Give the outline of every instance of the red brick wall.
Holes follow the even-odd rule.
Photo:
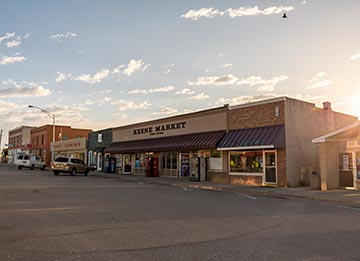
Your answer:
[[[230,184],[241,185],[248,185],[261,186],[262,184],[262,176],[245,176],[231,175],[229,176],[230,182]]]
[[[210,181],[215,183],[219,183],[228,184],[229,182],[229,178],[228,173],[222,172],[212,172],[208,171],[207,174],[207,181]]]
[[[284,149],[278,149],[277,152],[277,185],[280,187],[286,187],[288,186],[287,182],[286,165],[286,150]]]
[[[44,159],[47,165],[50,165],[51,159],[51,144],[53,137],[53,125],[45,125],[31,130],[31,142],[33,145],[33,153],[38,153],[39,150],[45,151],[45,156],[41,155]],[[74,139],[80,137],[88,137],[88,134],[93,130],[85,129],[74,129],[68,126],[55,126],[55,141],[60,141],[59,133],[62,133],[62,138],[66,135],[67,139]],[[42,145],[42,135],[44,135],[44,142]],[[37,144],[37,137],[39,141]]]
[[[259,105],[254,106],[242,107],[235,109],[229,111],[229,129],[250,128],[255,127],[277,125],[285,123],[285,105],[284,101],[277,102]],[[275,108],[279,106],[279,115],[277,118],[275,115]]]

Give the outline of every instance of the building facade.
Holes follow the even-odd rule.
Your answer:
[[[340,188],[360,189],[360,122],[358,121],[354,123],[313,139],[313,143],[318,144],[319,149],[320,186],[323,191]]]
[[[104,152],[105,148],[111,145],[112,141],[112,128],[108,129],[96,131],[89,133],[88,138],[88,165],[92,167],[98,171],[103,171],[104,169],[105,157]]]
[[[43,158],[47,165],[49,166],[51,161],[51,147],[53,139],[53,125],[43,125],[45,126],[38,127],[31,130],[31,142],[32,146],[31,153],[40,157]],[[55,125],[55,142],[65,140],[85,137],[86,138],[91,131],[90,129],[82,129],[72,128],[69,126],[65,126]]]
[[[311,173],[319,170],[318,147],[311,142],[314,138],[357,121],[356,117],[335,112],[331,108],[330,104],[325,103],[323,108],[317,108],[314,104],[286,97],[281,97],[268,100],[234,106],[225,106],[213,109],[147,122],[125,126],[113,129],[113,143],[104,150],[117,160],[117,173],[133,173],[146,175],[149,159],[155,158],[158,170],[158,175],[163,176],[183,178],[191,176],[193,171],[197,172],[200,168],[198,163],[193,164],[195,158],[204,158],[206,163],[206,180],[223,183],[253,185],[272,185],[285,187],[292,186],[309,185]]]
[[[55,142],[54,148],[55,154],[55,158],[58,157],[70,157],[80,159],[84,161],[85,162],[87,162],[87,139],[86,137],[82,137],[80,138],[70,139],[58,141]]]
[[[22,154],[29,153],[32,147],[31,140],[31,130],[35,127],[29,126],[23,126],[16,128],[9,131],[8,140],[8,157],[7,162],[12,163],[16,157],[16,155]]]

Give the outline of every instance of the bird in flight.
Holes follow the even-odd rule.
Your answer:
[[[283,18],[288,18],[285,12],[282,17]]]

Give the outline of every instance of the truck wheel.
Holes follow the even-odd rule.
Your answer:
[[[22,168],[21,164],[20,166],[19,164],[18,169],[21,170]]]
[[[89,172],[89,169],[87,168],[84,173],[85,176],[87,176]]]
[[[45,165],[40,169],[43,171],[44,171],[46,166]]]
[[[34,170],[34,165],[31,165],[30,168],[32,170]]]
[[[59,172],[57,171],[53,171],[54,175],[57,176],[59,175]]]

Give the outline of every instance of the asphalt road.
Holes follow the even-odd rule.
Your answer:
[[[360,209],[297,199],[284,199],[264,197],[255,198],[247,195],[230,192],[209,191],[168,186],[121,181],[115,178],[102,178],[98,176],[70,176],[66,175],[54,176],[50,171],[30,170],[21,170],[0,166],[0,260],[360,260],[359,246],[360,238]]]

